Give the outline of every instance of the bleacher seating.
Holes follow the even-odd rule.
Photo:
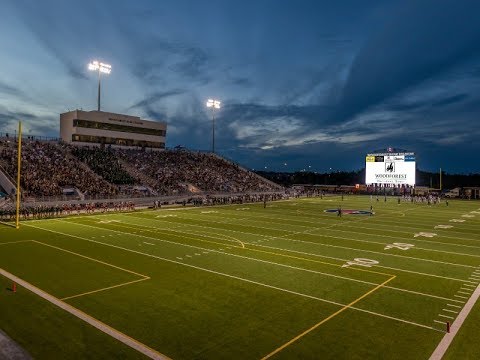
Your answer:
[[[189,184],[203,191],[235,193],[254,191],[265,191],[278,190],[278,188],[250,172],[246,171],[231,163],[212,154],[180,150],[155,151],[149,152],[134,150],[116,150],[117,156],[134,166],[137,171],[147,175],[151,180],[149,185],[161,194],[182,193],[188,192]]]
[[[180,150],[152,151],[90,148],[79,148],[55,142],[25,141],[22,150],[22,184],[24,196],[49,196],[62,195],[65,188],[75,188],[85,195],[95,197],[108,197],[120,194],[132,196],[143,192],[135,189],[147,187],[159,195],[188,194],[194,192],[216,192],[233,193],[256,192],[279,190],[278,186],[213,154]],[[0,141],[0,164],[10,176],[16,177],[17,150],[14,142]]]
[[[23,196],[54,196],[63,195],[63,189],[66,187],[75,187],[83,193],[88,195],[105,196],[111,196],[118,193],[117,189],[108,182],[97,175],[87,166],[79,161],[71,155],[68,147],[55,142],[24,141],[22,148],[22,157],[21,184],[23,191]],[[16,144],[11,142],[3,141],[0,144],[0,162],[10,176],[16,177],[17,169],[17,151]]]

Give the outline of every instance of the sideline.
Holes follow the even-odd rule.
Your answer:
[[[450,333],[446,333],[432,354],[429,360],[440,360],[444,355],[448,349],[451,343],[463,324],[476,302],[480,296],[480,285],[478,285],[476,289],[463,308],[460,312],[450,328]]]
[[[110,336],[116,339],[126,345],[138,351],[151,359],[160,360],[167,360],[169,358],[153,349],[121,332],[98,320],[76,308],[47,293],[22,279],[0,268],[0,274],[37,295],[71,314]]]

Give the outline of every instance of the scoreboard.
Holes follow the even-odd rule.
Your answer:
[[[366,159],[366,178],[365,183],[368,185],[375,184],[404,185],[415,186],[415,172],[416,168],[415,163],[415,154],[412,152],[395,153],[389,152],[387,153],[377,153],[367,154]]]

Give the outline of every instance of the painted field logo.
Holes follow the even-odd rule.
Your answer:
[[[342,209],[342,210],[342,214],[345,215],[351,214],[352,215],[369,215],[373,214],[369,211],[363,210],[344,209]],[[329,213],[338,213],[338,208],[336,209],[328,209],[324,210],[324,212]]]

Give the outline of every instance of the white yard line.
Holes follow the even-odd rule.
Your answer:
[[[454,319],[454,317],[441,314],[439,314],[439,316],[444,317],[450,319]]]
[[[411,259],[417,261],[422,261],[436,263],[447,265],[471,268],[476,268],[476,266],[454,263],[408,256],[375,251],[328,244],[295,239],[290,239],[280,236],[272,236],[255,233],[251,233],[234,230],[213,228],[209,226],[193,224],[185,224],[183,225],[190,226],[210,229],[213,230],[219,230],[233,232],[238,232],[245,234],[263,237],[271,239],[312,244],[319,246],[331,247],[377,254],[384,256],[388,256]],[[338,236],[318,235],[313,235],[313,236],[353,241],[365,243],[372,243],[371,241],[347,238]],[[475,255],[453,252],[447,252],[450,254],[462,256],[467,256],[480,257],[480,255]],[[170,223],[172,222],[165,220],[154,219],[152,220]],[[260,229],[279,230],[277,229],[266,228],[260,227],[255,227]],[[373,242],[382,246],[386,243]],[[145,218],[134,216],[132,217],[144,219]],[[305,233],[303,231],[297,233]],[[216,221],[210,221],[214,223]]]
[[[463,303],[463,301],[458,300],[420,292],[389,286],[384,286],[384,288],[402,292],[410,293],[422,296],[430,297],[439,299],[444,300],[456,302]],[[324,256],[310,253],[300,252],[293,250],[288,250],[280,248],[263,245],[256,245],[258,246],[278,250],[283,250],[301,254],[304,255],[311,255],[313,256],[326,257]],[[211,236],[201,235],[194,233],[189,233],[201,237],[212,238]],[[156,238],[147,237],[156,241],[169,241]],[[416,274],[438,277],[435,275],[425,274],[421,273],[414,272]],[[448,278],[437,276],[444,279],[453,280],[464,281],[458,279]],[[73,223],[81,226],[86,226],[91,227],[91,225],[82,224],[78,223]],[[225,254],[225,253],[212,249],[211,251],[213,252]],[[347,260],[328,257],[325,258],[329,258],[342,261],[346,261]],[[125,223],[137,226],[138,225],[130,223]],[[177,235],[180,237],[186,238],[188,237]],[[407,270],[400,270],[401,271],[412,272]],[[395,270],[399,270],[394,268],[389,268]],[[374,283],[370,283],[368,284],[375,285]],[[362,282],[360,279],[356,281]],[[186,233],[183,231],[179,233]],[[121,233],[128,234],[128,233],[121,232]],[[116,231],[115,229],[111,231]],[[172,232],[177,232],[176,230]],[[172,243],[179,244],[174,242]]]
[[[32,225],[24,224],[27,226],[62,235],[71,237],[90,242],[101,244],[106,246],[123,250],[129,252],[153,258],[167,262],[195,269],[222,276],[253,284],[272,289],[283,292],[332,304],[343,307],[347,305],[339,303],[314,296],[297,292],[290,290],[266,284],[232,275],[227,274],[204,268],[161,257],[111,244],[93,240],[79,236],[65,233]],[[421,324],[387,315],[367,310],[354,307],[348,308],[351,309],[362,312],[408,324],[419,327],[435,331],[439,331],[438,329],[427,325]]]
[[[459,281],[463,282],[468,280],[452,278],[449,278],[437,275],[421,273],[408,270],[393,268],[382,266],[376,265],[379,267],[407,272],[412,273],[429,276],[436,277],[449,280]],[[281,250],[297,253],[304,255],[309,255],[319,257],[325,257],[325,256],[309,253],[292,250],[290,250],[264,245],[260,245],[256,244],[256,246],[272,249]],[[143,235],[136,235],[138,236],[147,238],[151,240],[165,242],[200,249],[204,249],[202,248],[191,245],[183,244],[172,241],[155,238]],[[211,251],[232,256],[234,256],[262,262],[270,263],[268,261],[227,253],[212,249]],[[90,225],[74,222],[74,224],[81,226],[90,227],[98,229],[106,230],[106,229]],[[354,281],[367,283],[371,285],[377,285],[377,284],[349,278],[346,278]],[[107,229],[108,231],[112,231],[117,232],[124,234],[130,235],[132,234],[121,231],[111,229]],[[281,266],[290,267],[290,266],[282,264],[272,263]],[[384,288],[390,288],[398,290],[398,288],[394,288],[389,286],[385,286]],[[421,294],[417,292],[407,290],[406,292]],[[314,272],[316,271],[299,268],[307,271]],[[348,260],[332,258],[333,259],[344,261]],[[128,224],[138,226],[137,224],[128,223]],[[443,298],[449,300],[456,301],[453,299]],[[329,276],[338,277],[340,276],[332,275]],[[185,238],[185,236],[178,236]]]
[[[352,281],[364,284],[377,286],[379,284],[372,282],[331,274],[309,269],[293,266],[288,265],[260,259],[224,252],[225,249],[221,248],[218,250],[211,249],[210,251],[224,255],[235,257],[268,264],[311,273],[324,276],[338,278],[344,280]],[[157,238],[153,238],[148,236],[142,235],[135,235],[138,237],[144,237],[152,240],[171,244],[195,249],[203,250],[204,248],[200,247]],[[80,226],[90,227],[98,229],[106,229],[90,225],[78,223],[72,223]],[[107,230],[126,235],[131,235],[130,233],[118,230],[108,229]],[[187,257],[191,257],[190,255],[186,255]],[[386,275],[385,273],[380,275]],[[201,255],[197,253],[196,255]],[[337,266],[340,268],[340,265]]]
[[[336,236],[321,234],[314,234],[310,231],[317,230],[323,230],[331,227],[323,227],[299,231],[295,231],[258,226],[248,225],[248,227],[261,229],[281,231],[287,232],[287,234],[280,236],[275,236],[275,238],[282,239],[286,237],[301,234],[306,234],[317,237],[341,239],[349,241],[352,241],[364,243],[369,243],[381,245],[386,245],[386,243]],[[426,251],[436,252],[462,256],[475,257],[480,257],[480,255],[476,255],[467,253],[453,252],[442,250],[431,249],[419,247],[414,248],[416,249]],[[405,241],[404,238],[390,236],[378,234],[361,233],[357,232],[358,234],[374,236],[395,239],[393,240]],[[410,258],[427,261],[443,263],[442,262],[428,259],[418,258],[385,253],[380,253],[389,256],[394,256]],[[216,221],[208,219],[209,222],[230,225],[242,225],[234,222]],[[203,222],[207,221],[203,218],[192,218],[184,217],[187,219]],[[452,263],[444,263],[447,264],[475,268],[474,266]],[[349,233],[354,233],[353,231],[341,230],[334,230]],[[458,245],[467,247],[480,248],[479,246]],[[439,243],[445,245],[456,245],[440,242]],[[357,221],[349,221],[349,223],[359,222]],[[331,225],[333,226],[340,225],[341,223]],[[369,217],[364,218],[360,220],[368,219]],[[371,252],[378,253],[380,252],[368,251]],[[191,225],[194,226],[202,226],[200,225]],[[417,240],[412,238],[412,241]],[[472,240],[475,241],[480,241],[480,240]],[[462,240],[468,240],[467,238]],[[430,241],[436,243],[438,242]]]
[[[332,222],[321,222],[321,223],[329,226],[323,226],[325,227],[289,224],[286,225],[305,227],[309,227],[309,229],[296,233],[307,232],[317,230],[329,229],[335,226],[342,225],[346,227],[355,226],[355,231],[334,229],[331,231],[337,231],[357,233],[357,229],[374,230],[378,230],[378,227],[369,227],[352,225],[360,221],[371,220],[374,218],[367,216],[359,220],[354,220],[343,222],[338,222],[332,225],[329,225]],[[268,221],[258,220],[258,218],[263,218],[273,220],[280,220],[300,222],[305,223],[318,225],[319,223],[318,218],[314,219],[317,221],[309,221],[294,219],[277,218],[255,214],[250,216],[250,221],[255,222],[262,222],[274,225],[285,225],[285,223],[272,222]],[[469,241],[480,241],[480,240],[460,237],[453,237],[441,234],[440,237],[450,239],[456,239]],[[404,239],[404,237],[364,233],[359,234],[371,235],[396,239]],[[385,231],[390,232],[411,234],[414,230],[410,231],[412,232],[391,230],[386,229]],[[416,227],[400,226],[404,229],[406,228],[417,229],[423,229],[426,227],[424,225]],[[229,213],[228,219],[237,220],[237,218],[230,216],[234,214]],[[441,243],[447,245],[459,245],[457,244]],[[378,215],[375,217],[385,216],[386,214],[382,215]],[[387,224],[383,225],[379,224],[381,226],[391,226]],[[447,234],[454,232],[449,230]],[[417,239],[417,241],[423,241],[425,240]],[[204,219],[199,218],[197,219],[203,221]],[[477,246],[471,246],[473,247],[480,248]],[[221,222],[227,224],[229,222]],[[330,217],[323,217],[326,219]]]
[[[450,328],[450,333],[446,333],[443,338],[437,346],[430,358],[430,360],[439,360],[443,357],[450,345],[456,335],[460,329],[471,310],[480,296],[480,286],[478,286],[463,308],[460,312],[456,319],[453,323]]]
[[[145,345],[123,333],[96,319],[91,316],[51,295],[18,277],[0,268],[0,274],[37,295],[60,308],[64,310],[87,323],[106,334],[116,339],[126,345],[138,351],[151,359],[158,359],[160,360],[169,359],[168,357]]]
[[[442,311],[450,312],[453,313],[457,314],[458,312],[458,311],[447,309],[442,309]]]
[[[15,241],[0,243],[0,247],[2,245],[14,244],[27,242],[31,242],[34,240],[18,240],[20,241]]]
[[[452,304],[447,304],[447,306],[449,306],[457,308],[463,308],[461,306]]]
[[[273,239],[277,239],[285,241],[305,243],[328,247],[339,248],[350,250],[380,254],[384,256],[393,256],[412,259],[413,260],[424,261],[464,267],[475,267],[473,266],[459,264],[447,263],[439,261],[411,257],[399,255],[389,254],[372,251],[346,247],[327,244],[312,242],[308,241],[287,239],[278,237],[259,234],[240,232],[240,231],[225,229],[221,229],[221,230],[235,232],[239,232],[243,234],[253,235]],[[435,277],[450,280],[466,282],[474,282],[464,279],[453,278],[437,275],[390,267],[379,265],[375,265],[378,267],[421,275]],[[337,258],[318,254],[309,253],[288,249],[256,244],[258,246],[274,249],[281,250],[315,256],[318,257],[327,258],[342,261],[348,261],[348,259]],[[185,225],[216,230],[220,230],[219,229],[200,225],[184,224]],[[166,222],[170,224],[173,223],[162,219],[161,222]],[[183,230],[182,233],[189,233]],[[129,224],[138,226],[138,224]],[[137,217],[134,218],[145,219]],[[154,227],[154,228],[161,229],[161,228]],[[194,234],[198,236],[202,235]]]

